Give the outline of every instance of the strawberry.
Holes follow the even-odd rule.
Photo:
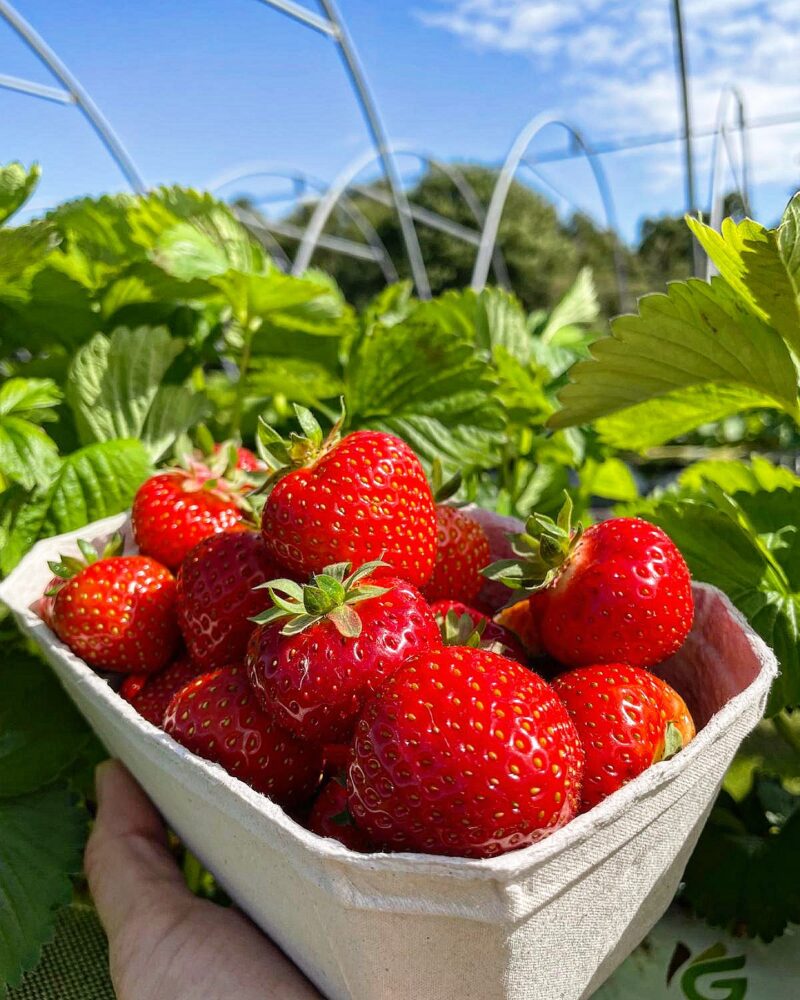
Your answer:
[[[618,662],[644,667],[654,666],[678,650],[691,629],[694,609],[689,569],[677,547],[661,529],[639,518],[617,518],[572,531],[570,523],[572,506],[569,497],[556,523],[546,517],[534,514],[527,520],[526,531],[515,539],[516,559],[496,563],[485,572],[492,577],[540,592],[529,610],[545,651],[565,665],[574,666]]]
[[[185,655],[175,660],[158,673],[152,674],[132,674],[127,676],[120,688],[119,693],[144,719],[161,728],[165,713],[173,695],[201,673],[200,668]]]
[[[441,600],[431,603],[431,609],[438,624],[446,645],[463,644],[469,637],[470,633],[478,632],[482,646],[499,647],[494,650],[523,664],[527,664],[527,655],[515,635],[478,610],[458,601],[452,600]]]
[[[544,651],[541,638],[541,619],[547,597],[546,591],[537,591],[523,599],[503,608],[495,614],[493,620],[497,626],[514,635],[530,657],[537,657],[542,655]]]
[[[293,805],[310,797],[319,783],[321,772],[321,756],[319,750],[306,743],[301,743],[279,728],[272,719],[261,711],[240,666],[227,666],[195,678],[174,695],[165,714],[163,727],[174,739],[199,756],[217,763],[230,773],[283,806]]]
[[[440,646],[438,627],[428,606],[416,589],[406,581],[387,577],[377,587],[370,576],[382,565],[373,561],[348,576],[349,564],[332,565],[303,586],[288,580],[275,580],[268,585],[274,606],[254,619],[261,624],[250,640],[246,658],[249,680],[263,708],[291,733],[320,745],[348,740],[365,697],[404,662],[407,657],[431,645]]]
[[[249,638],[255,626],[251,618],[264,608],[264,597],[255,588],[278,575],[278,570],[268,555],[260,532],[243,530],[212,535],[191,549],[182,563],[177,577],[177,597],[178,621],[191,657],[203,671],[241,660],[244,656]]]
[[[348,811],[346,781],[338,777],[330,779],[320,793],[313,806],[308,820],[308,829],[319,836],[335,839],[351,850],[358,852],[368,852],[372,849],[369,839],[365,833],[356,827]]]
[[[207,466],[191,461],[189,470],[172,469],[151,477],[139,489],[134,500],[131,518],[134,537],[141,552],[154,557],[171,569],[176,570],[190,549],[205,538],[222,531],[243,530],[243,489],[222,478],[214,478]]]
[[[490,562],[489,541],[481,526],[462,510],[446,504],[438,504],[436,508],[437,530],[437,545],[434,568],[431,577],[422,590],[424,596],[431,602],[442,599],[450,599],[469,603],[476,597],[484,582],[481,572]]]
[[[355,565],[381,558],[390,565],[394,574],[420,587],[431,576],[436,548],[436,517],[433,498],[421,464],[407,444],[388,433],[359,430],[340,439],[338,422],[325,442],[320,427],[309,411],[295,406],[305,437],[293,435],[288,444],[262,422],[258,430],[261,453],[271,465],[275,482],[262,511],[262,529],[269,553],[293,575],[305,578],[331,564],[347,561]]]
[[[58,588],[49,588],[44,598],[53,602],[46,610],[53,631],[75,653],[95,668],[109,671],[150,673],[158,670],[170,660],[179,642],[175,603],[176,582],[169,571],[153,559],[138,555],[126,556],[115,554],[122,551],[122,540],[117,535],[106,547],[101,556],[87,542],[77,542],[84,560],[72,556],[62,557],[59,563],[49,563],[58,578]]]
[[[256,473],[268,472],[268,467],[252,450],[240,445],[238,446],[234,445],[236,460],[235,465],[237,469],[245,472]],[[225,443],[216,443],[214,446],[214,453],[218,454],[223,451],[225,447]]]
[[[350,811],[358,825],[378,847],[475,858],[490,857],[533,844],[570,821],[579,807],[583,756],[575,728],[559,698],[546,682],[519,664],[493,652],[463,647],[432,648],[411,658],[368,700],[357,726],[348,783]]]
[[[573,720],[583,744],[586,759],[582,797],[582,811],[588,810],[653,764],[668,759],[693,739],[696,727],[681,696],[664,681],[643,669],[615,663],[578,668],[556,678],[553,685]]]

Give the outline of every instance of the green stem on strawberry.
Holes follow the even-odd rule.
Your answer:
[[[262,626],[283,620],[282,635],[290,636],[302,632],[324,619],[329,620],[343,637],[356,638],[361,634],[362,622],[353,604],[382,595],[390,589],[363,582],[368,576],[387,564],[379,559],[365,564],[350,574],[350,563],[343,562],[325,567],[322,573],[313,575],[310,583],[302,585],[288,579],[276,579],[260,585],[257,589],[267,589],[274,606],[251,619]]]
[[[559,573],[562,566],[582,536],[583,531],[582,524],[572,526],[573,503],[569,495],[565,493],[565,501],[555,521],[544,515],[533,513],[527,518],[524,531],[511,539],[514,558],[497,561],[482,571],[488,579],[498,581],[513,589],[522,589],[532,592],[543,588],[552,582]]]
[[[270,488],[283,476],[296,469],[309,466],[339,443],[346,415],[343,396],[340,400],[340,412],[326,437],[323,433],[322,428],[312,411],[297,404],[292,404],[302,433],[291,432],[287,439],[263,419],[259,416],[256,440],[258,455],[270,470],[264,488]]]
[[[98,561],[122,554],[123,550],[123,538],[118,532],[113,534],[100,553],[85,539],[78,539],[76,543],[82,556],[61,555],[58,561],[48,561],[48,566],[58,580],[63,582],[72,579],[75,575],[88,566]],[[45,592],[45,596],[54,596],[61,584],[54,584]]]

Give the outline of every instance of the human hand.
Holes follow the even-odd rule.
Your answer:
[[[189,891],[167,847],[166,832],[158,813],[126,769],[116,761],[106,761],[98,767],[96,776],[98,809],[95,825],[86,848],[85,865],[90,889],[109,941],[111,977],[119,1000],[313,1000],[320,995],[277,947],[239,912],[198,898]]]

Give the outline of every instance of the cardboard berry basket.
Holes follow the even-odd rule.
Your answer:
[[[120,515],[71,534],[39,542],[1,587],[0,596],[12,609],[22,629],[39,645],[73,700],[111,752],[125,762],[174,829],[244,911],[291,956],[326,997],[338,1000],[576,1000],[590,997],[667,909],[729,763],[742,740],[760,719],[777,665],[771,652],[719,590],[696,584],[695,625],[682,651],[658,669],[686,699],[698,726],[698,737],[671,761],[656,765],[594,809],[534,846],[495,859],[478,861],[411,854],[359,855],[303,829],[277,806],[213,764],[199,759],[139,716],[108,683],[62,645],[30,608],[50,578],[46,560],[76,549],[75,538],[103,538],[127,523]]]

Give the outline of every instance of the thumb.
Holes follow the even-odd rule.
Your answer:
[[[85,866],[89,887],[103,925],[110,939],[134,916],[136,910],[148,908],[156,897],[164,905],[190,906],[193,899],[167,847],[166,831],[159,815],[140,787],[119,762],[109,760],[100,764],[96,771],[97,815],[85,852]]]

